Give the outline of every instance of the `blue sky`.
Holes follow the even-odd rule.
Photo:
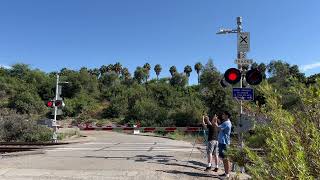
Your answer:
[[[320,1],[314,0],[266,0],[262,1],[246,0],[241,1],[235,0],[224,1],[212,0],[54,0],[0,0],[0,65],[8,66],[17,63],[25,63],[47,72],[59,70],[64,67],[78,69],[83,66],[91,68],[118,61],[129,68],[132,73],[136,67],[148,62],[153,66],[158,63],[162,65],[163,69],[161,76],[169,76],[169,67],[175,64],[180,72],[186,64],[193,66],[198,60],[204,64],[211,58],[220,71],[224,72],[228,67],[235,67],[234,61],[236,54],[236,35],[215,35],[220,27],[236,28],[236,16],[243,16],[243,29],[251,33],[251,50],[248,56],[258,62],[268,63],[273,59],[281,59],[290,63],[299,65],[308,75],[320,72],[320,37],[318,33],[320,26]],[[192,72],[191,83],[196,83],[196,73]],[[150,76],[154,77],[153,71]]]

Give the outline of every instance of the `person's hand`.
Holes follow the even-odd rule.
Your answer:
[[[213,118],[213,122],[216,123],[218,122],[218,118],[216,114],[215,114]]]

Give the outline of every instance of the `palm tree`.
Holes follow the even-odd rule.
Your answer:
[[[68,69],[66,68],[62,68],[60,71],[60,75],[65,75],[66,73],[67,71],[68,73]]]
[[[203,65],[199,62],[195,64],[194,68],[196,71],[198,75],[198,85],[200,82],[200,72],[203,66],[201,66]]]
[[[118,74],[120,74],[122,67],[122,65],[118,62],[115,64],[114,64],[113,68],[114,66],[114,71]]]
[[[107,67],[107,72],[110,72],[114,70],[114,66],[111,64],[110,63]]]
[[[127,80],[129,79],[130,75],[128,68],[124,68],[121,70],[121,74],[124,79]]]
[[[141,66],[138,66],[135,71],[134,74],[134,79],[138,81],[139,85],[140,84],[142,83],[145,78],[146,80],[145,76],[146,78],[146,73],[144,69],[145,68],[139,67]]]
[[[89,69],[85,67],[81,67],[79,71],[80,72],[90,72],[87,70]]]
[[[155,65],[154,70],[157,76],[157,80],[159,80],[159,76],[162,69],[160,64],[156,64],[158,65]]]
[[[192,71],[192,67],[188,65],[186,67],[185,65],[184,72],[188,78],[188,82],[189,80],[190,74]]]
[[[91,75],[93,75],[97,77],[98,78],[99,78],[100,72],[98,68],[95,68],[91,70]]]
[[[108,73],[108,68],[106,67],[108,66],[102,65],[99,70],[100,70],[100,72],[101,76],[105,74],[107,71]]]
[[[186,67],[185,65],[184,72],[189,79],[190,76],[190,72],[191,74],[192,70],[191,66],[187,65]]]
[[[172,77],[173,75],[174,77],[174,75],[177,71],[176,67],[175,66],[171,66],[169,70]]]
[[[150,73],[149,75],[151,67],[149,63],[145,63],[143,67],[145,69],[146,75],[146,83],[148,79],[150,75]]]

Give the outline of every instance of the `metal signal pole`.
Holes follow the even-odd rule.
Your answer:
[[[55,143],[57,142],[57,112],[58,108],[55,104],[54,102],[54,104],[54,118],[52,123],[53,129],[53,134],[52,138]],[[56,79],[56,88],[55,97],[54,101],[55,103],[58,99],[59,89],[59,74],[57,74]]]
[[[219,34],[224,34],[235,33],[239,36],[242,31],[242,17],[237,17],[237,29],[220,29],[220,31],[216,33]],[[238,130],[239,129],[242,127],[242,123],[243,105],[243,100],[240,100],[240,117],[237,126]],[[240,88],[243,88],[243,81],[244,77],[243,68],[243,64],[238,64],[238,69],[240,70],[241,74],[240,84]],[[239,145],[241,149],[244,147],[243,138],[243,133],[239,131],[238,133],[238,137]],[[238,47],[237,52],[237,59],[246,59],[246,52],[242,52]],[[242,167],[240,167],[240,171],[243,172],[244,172],[244,168]]]

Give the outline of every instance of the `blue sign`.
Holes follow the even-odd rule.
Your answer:
[[[254,90],[250,88],[233,88],[233,97],[239,100],[243,100],[250,101],[254,100]]]

